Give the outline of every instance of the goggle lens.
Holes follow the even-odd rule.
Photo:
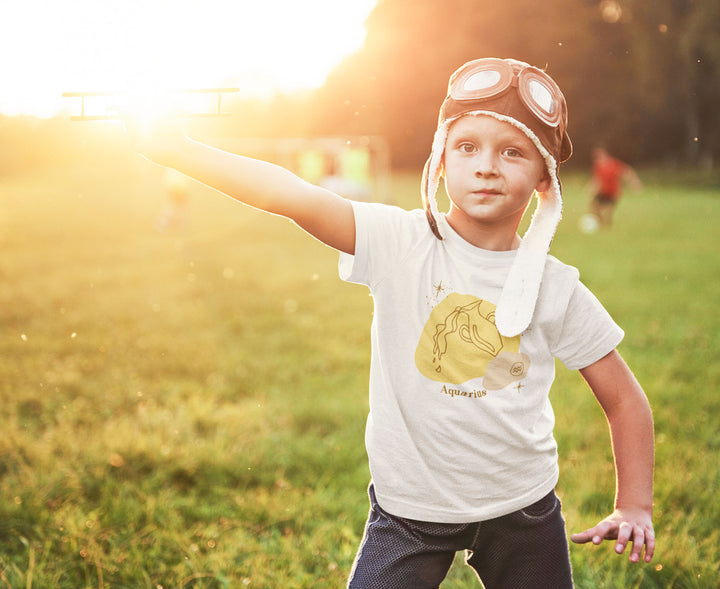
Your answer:
[[[454,99],[461,101],[469,101],[487,99],[499,95],[512,86],[517,85],[520,97],[525,105],[537,118],[548,126],[555,127],[559,124],[562,115],[560,107],[561,93],[543,72],[534,68],[527,67],[516,74],[508,63],[502,60],[490,58],[461,74],[457,80],[452,84],[451,93]],[[513,80],[517,75],[517,81]]]
[[[501,76],[498,71],[488,70],[473,73],[464,83],[464,90],[468,92],[475,92],[481,90],[487,90],[497,85],[501,81]]]
[[[553,98],[548,88],[538,81],[537,80],[533,80],[528,83],[528,90],[534,102],[543,110],[549,114],[551,114],[555,111]]]

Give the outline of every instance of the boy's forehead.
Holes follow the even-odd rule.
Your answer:
[[[519,128],[506,121],[500,120],[490,115],[480,114],[468,114],[462,116],[452,123],[448,131],[448,139],[464,134],[470,134],[477,135],[484,138],[502,140],[511,140],[535,147],[533,141]]]

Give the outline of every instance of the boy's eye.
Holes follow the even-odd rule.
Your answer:
[[[467,143],[467,142],[459,145],[460,152],[461,151],[466,153],[470,153],[474,151],[474,145],[471,143]]]
[[[509,147],[511,148],[506,148],[504,151],[505,155],[509,156],[510,157],[520,157],[522,154],[520,150],[515,148]]]

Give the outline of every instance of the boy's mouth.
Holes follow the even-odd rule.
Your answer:
[[[478,189],[471,192],[475,195],[481,197],[493,197],[502,194],[501,191],[493,189]]]

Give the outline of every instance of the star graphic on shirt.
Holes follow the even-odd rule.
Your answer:
[[[449,288],[440,280],[437,284],[433,283],[431,286],[430,294],[426,298],[427,303],[431,306],[437,305],[439,301],[443,299]]]

